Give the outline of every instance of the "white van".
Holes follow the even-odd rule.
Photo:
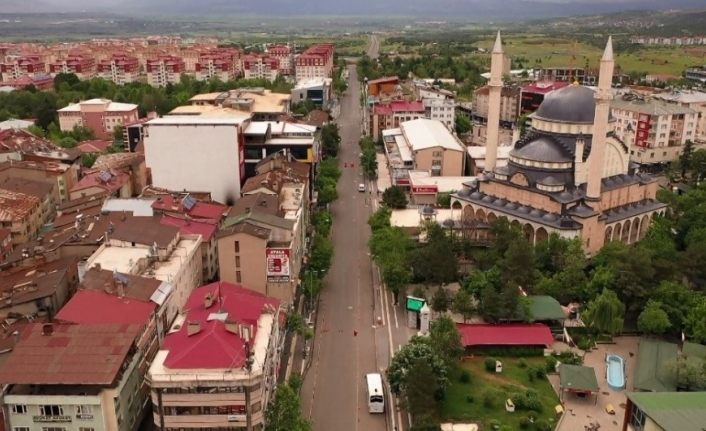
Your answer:
[[[364,192],[366,191],[366,187],[364,183],[360,183],[358,186],[358,191],[360,192]]]
[[[384,392],[381,373],[370,373],[366,375],[368,408],[370,413],[384,413]]]

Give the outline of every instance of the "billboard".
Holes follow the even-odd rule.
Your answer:
[[[266,266],[267,282],[290,282],[290,249],[286,248],[266,248]]]

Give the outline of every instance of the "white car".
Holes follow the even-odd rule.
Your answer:
[[[366,191],[366,187],[364,183],[360,183],[358,186],[358,191],[360,192],[364,192]]]

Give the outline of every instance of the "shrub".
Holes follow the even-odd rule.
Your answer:
[[[535,429],[538,431],[551,431],[551,426],[547,421],[543,419],[540,419],[535,422]]]
[[[546,368],[545,368],[547,373],[552,373],[556,372],[556,366],[557,362],[558,362],[556,358],[552,356],[548,356],[546,359]]]
[[[518,362],[518,367],[521,368],[527,368],[527,363],[525,359],[523,358],[521,358]]]
[[[483,403],[484,407],[489,408],[487,409],[494,408],[496,404],[496,395],[493,391],[489,390],[483,393]]]
[[[541,379],[546,378],[546,372],[544,368],[538,367],[536,368],[535,369],[535,374],[538,379]]]
[[[593,339],[589,337],[585,337],[578,340],[576,344],[579,349],[586,351],[590,350],[594,347],[594,343],[595,344]]]
[[[495,372],[496,366],[496,359],[491,357],[489,357],[485,359],[484,364],[486,371],[491,372]]]
[[[470,404],[474,403],[475,400],[473,396],[471,395],[467,395],[466,398],[466,402]]]
[[[511,398],[517,410],[529,410],[534,411],[539,413],[543,410],[542,405],[537,392],[533,390],[526,390],[528,391],[512,394]]]
[[[512,427],[509,425],[503,425],[500,427],[500,431],[514,431]]]
[[[536,370],[532,367],[531,367],[527,369],[527,375],[529,382],[534,382],[536,374]]]
[[[573,352],[569,351],[565,351],[554,355],[557,359],[563,363],[567,364],[576,365],[583,365],[583,358],[579,355]]]
[[[489,424],[490,429],[495,430],[499,430],[501,425],[500,421],[496,419],[491,419],[488,424]]]
[[[465,384],[469,383],[471,379],[471,375],[469,371],[465,370],[463,370],[460,375],[459,380],[460,382]]]
[[[521,429],[528,429],[531,425],[532,423],[529,417],[525,416],[524,416],[520,418],[519,424]]]

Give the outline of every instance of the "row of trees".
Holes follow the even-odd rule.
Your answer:
[[[361,150],[360,157],[360,165],[366,177],[370,179],[374,179],[377,178],[377,168],[378,170],[376,143],[371,137],[365,136],[358,142]]]

